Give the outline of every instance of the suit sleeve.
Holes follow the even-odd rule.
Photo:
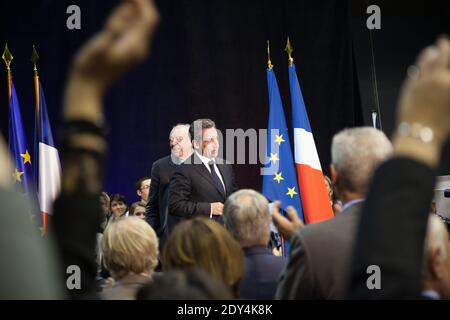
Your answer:
[[[146,207],[146,220],[155,231],[159,230],[161,222],[160,223],[159,208],[159,196],[160,176],[160,172],[158,163],[154,163],[152,167],[151,176],[151,184],[150,189],[149,200]]]
[[[188,218],[194,215],[203,215],[209,217],[211,212],[211,204],[206,202],[196,202],[190,201],[191,189],[191,181],[189,176],[184,171],[180,165],[180,169],[175,172],[170,181],[169,190],[169,214],[177,216],[182,217]]]
[[[433,195],[436,172],[419,162],[404,158],[393,158],[380,166],[374,174],[367,198],[364,205],[357,235],[352,267],[349,297],[353,299],[386,299],[415,298],[419,297],[422,289],[422,273],[424,245],[429,208]],[[369,275],[366,270],[371,264],[379,267],[381,279],[381,290],[369,290],[367,283]]]
[[[310,264],[301,235],[298,232],[293,238],[291,244],[291,250],[289,259],[285,269],[281,275],[276,294],[276,299],[281,300],[291,300],[314,299],[316,296],[313,277]]]

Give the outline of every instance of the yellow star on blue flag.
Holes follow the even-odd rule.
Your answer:
[[[279,145],[281,145],[282,142],[285,142],[284,138],[283,140],[283,135],[276,135],[275,142]]]
[[[269,100],[269,114],[265,165],[263,171],[263,194],[272,202],[279,200],[281,203],[281,207],[285,212],[288,206],[294,207],[297,211],[299,218],[303,220],[303,212],[300,198],[298,195],[298,186],[294,161],[284,112],[275,74],[271,67],[267,71],[267,77]],[[289,252],[289,244],[285,240],[283,254],[286,256]]]
[[[23,159],[23,164],[29,163],[31,166],[31,157],[27,149],[26,152],[24,154],[20,154],[20,155],[24,160]]]
[[[296,174],[294,161],[284,112],[275,74],[271,67],[267,71],[267,78],[269,97],[269,114],[265,165],[263,171],[263,194],[272,202],[277,200],[281,201],[281,209],[286,210],[288,206],[294,207],[298,212],[300,219],[303,219],[303,214],[301,202],[298,192],[299,191]]]
[[[9,147],[15,166],[15,170],[13,173],[13,177],[17,187],[21,193],[25,194],[32,199],[31,202],[35,202],[36,199],[33,193],[34,188],[33,186],[34,182],[30,155],[21,116],[20,107],[16,91],[13,83],[12,82],[10,100],[9,133]]]

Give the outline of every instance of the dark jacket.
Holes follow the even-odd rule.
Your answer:
[[[168,204],[168,193],[170,180],[179,165],[175,163],[171,155],[169,155],[154,162],[152,166],[151,177],[151,184],[148,203],[146,209],[146,220],[155,231],[160,241],[160,247],[161,249],[167,237],[167,226]]]
[[[175,225],[182,220],[190,218],[194,216],[202,216],[209,217],[211,213],[211,203],[216,202],[220,202],[225,203],[225,201],[231,194],[237,190],[236,183],[234,179],[233,168],[230,164],[222,163],[223,159],[216,159],[217,166],[219,170],[225,185],[225,196],[217,189],[213,182],[211,174],[195,153],[190,157],[175,171],[170,181],[169,192],[169,230],[172,230]],[[213,216],[212,218],[219,223],[223,224],[222,216]]]
[[[232,167],[230,164],[220,164],[221,159],[216,159],[217,166],[221,174],[225,186],[226,192],[225,196],[217,189],[213,182],[211,174],[202,162],[198,156],[194,153],[191,157],[186,160],[175,172],[171,179],[169,189],[169,231],[180,221],[194,216],[202,216],[209,217],[211,212],[211,203],[218,202],[224,203],[227,197],[237,190]],[[223,223],[222,216],[213,216],[214,220]]]
[[[308,225],[295,234],[291,242],[291,251],[287,267],[281,278],[276,299],[344,299],[346,295],[348,274],[350,269],[356,230],[359,220],[360,213],[363,203],[359,202],[351,206],[332,219],[322,222]]]
[[[254,246],[243,248],[245,259],[245,275],[240,286],[240,297],[244,299],[267,300],[274,299],[279,277],[286,264],[287,260],[283,257],[274,256],[269,248],[262,246]]]
[[[353,299],[399,299],[408,298],[421,299],[422,285],[424,244],[430,205],[434,192],[436,172],[420,162],[405,158],[393,158],[380,166],[374,174],[365,205],[364,205],[358,229],[351,276],[349,297]],[[368,274],[366,268],[371,265],[376,265],[380,268],[381,276],[381,290],[369,290],[367,286]]]

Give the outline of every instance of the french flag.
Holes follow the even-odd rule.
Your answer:
[[[294,155],[296,166],[297,176],[305,221],[308,224],[323,221],[331,218],[334,216],[326,189],[321,166],[308,117],[305,105],[295,69],[295,64],[291,63],[289,66],[289,76],[291,100],[293,122],[294,134]]]
[[[44,233],[48,227],[48,220],[53,211],[53,202],[60,192],[61,176],[61,168],[58,150],[56,149],[53,137],[42,87],[37,79],[36,88],[36,117],[35,140],[35,150],[38,150],[38,154],[37,177],[38,195],[40,210],[42,217],[42,226]]]

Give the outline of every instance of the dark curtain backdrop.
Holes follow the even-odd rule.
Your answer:
[[[381,8],[381,30],[372,30],[373,49],[380,105],[380,110],[382,117],[383,131],[390,136],[393,131],[395,122],[395,109],[401,85],[405,77],[407,68],[414,63],[418,54],[423,48],[432,44],[440,34],[450,35],[450,1],[444,0],[423,1],[419,0],[352,0],[352,29],[355,58],[365,122],[370,124],[371,110],[375,108],[374,89],[371,66],[372,62],[372,56],[368,30],[366,26],[366,20],[368,16],[365,12],[368,5],[375,4]],[[439,171],[439,175],[450,175],[450,142],[443,151],[443,159]]]
[[[352,19],[349,1],[323,1],[249,0],[244,1],[192,0],[162,0],[157,2],[163,19],[154,41],[150,58],[114,85],[104,99],[108,122],[111,128],[109,139],[110,144],[106,180],[106,191],[124,193],[130,202],[135,200],[134,181],[141,175],[149,174],[153,161],[168,154],[168,135],[172,126],[179,122],[190,122],[196,118],[207,117],[214,119],[220,129],[233,128],[267,128],[268,108],[266,73],[266,41],[271,40],[271,51],[289,125],[291,117],[286,55],[284,49],[287,35],[291,38],[297,70],[323,169],[328,172],[331,136],[341,128],[361,124],[362,118],[353,54],[351,27]],[[39,68],[52,124],[55,129],[61,124],[60,115],[64,82],[72,55],[86,39],[101,27],[106,16],[118,1],[45,0],[33,1],[2,1],[0,7],[0,46],[7,42],[15,58],[12,66],[14,78],[25,120],[31,146],[34,100],[32,70],[30,59],[32,43],[36,45],[41,58]],[[259,165],[236,165],[235,170],[239,186],[260,189],[262,179],[259,173]],[[82,30],[69,31],[66,27],[66,7],[75,3],[81,7]],[[2,64],[0,120],[3,132],[7,132],[6,74]]]

